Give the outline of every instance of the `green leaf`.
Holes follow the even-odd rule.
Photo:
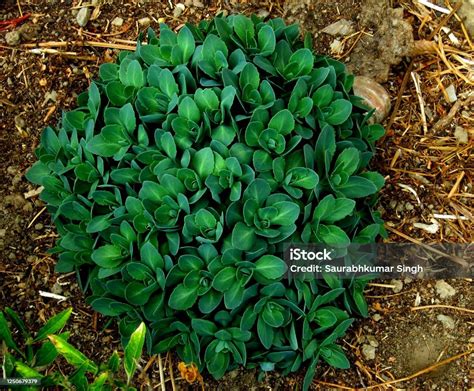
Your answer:
[[[329,245],[342,245],[349,244],[350,240],[346,233],[339,227],[334,225],[326,225],[320,224],[317,236],[325,243]]]
[[[321,308],[316,311],[314,315],[314,320],[322,327],[330,327],[334,325],[337,321],[336,317],[330,309]]]
[[[93,233],[100,232],[105,230],[111,226],[110,215],[105,215],[101,216],[97,216],[91,219],[91,221],[87,224],[86,231],[88,233]]]
[[[131,334],[130,339],[124,350],[124,368],[127,375],[127,383],[129,384],[136,370],[138,364],[141,357],[144,344],[145,340],[146,330],[145,324],[142,322],[136,330]]]
[[[217,110],[219,107],[219,100],[215,92],[211,89],[202,89],[198,88],[194,95],[194,99],[199,108],[203,111],[210,110]]]
[[[282,259],[272,255],[265,255],[255,262],[255,273],[258,275],[267,279],[275,280],[280,279],[284,275],[287,270],[287,265]]]
[[[260,55],[265,56],[272,54],[274,52],[276,44],[275,32],[270,26],[266,25],[261,27],[258,33],[258,46],[260,50]]]
[[[345,122],[349,117],[352,111],[352,105],[350,101],[343,99],[337,99],[332,102],[329,106],[330,112],[331,114],[325,117],[327,122],[332,125],[339,125]]]
[[[260,78],[259,73],[256,67],[251,63],[247,63],[240,74],[239,81],[239,83],[242,89],[247,86],[249,85],[251,89],[255,90],[259,87],[260,83]]]
[[[274,129],[282,135],[286,135],[290,133],[294,129],[295,123],[294,118],[292,114],[288,109],[285,109],[280,111],[272,117],[268,125],[268,128]]]
[[[211,174],[214,170],[215,165],[214,154],[211,148],[205,147],[196,152],[192,159],[192,163],[193,167],[197,173],[201,178],[205,178]]]
[[[104,157],[111,157],[118,153],[122,147],[120,144],[112,142],[106,138],[102,133],[93,137],[87,144],[87,150],[92,153]]]
[[[178,93],[178,86],[172,73],[169,69],[162,69],[159,74],[159,78],[158,83],[160,90],[164,93],[165,93],[170,99],[173,95]]]
[[[298,217],[300,213],[300,209],[299,205],[293,202],[285,201],[280,201],[282,202],[277,202],[272,205],[274,207],[278,210],[278,214],[273,218],[271,219],[271,223],[277,225],[284,225],[286,226],[294,224]]]
[[[336,187],[337,191],[338,191],[348,198],[362,198],[375,193],[377,190],[377,188],[372,181],[366,178],[359,176],[351,176],[345,184]]]
[[[208,320],[200,319],[193,319],[192,318],[191,323],[193,330],[195,330],[198,335],[202,336],[206,336],[213,337],[217,331],[218,330],[216,325],[212,322]]]
[[[145,82],[142,68],[138,60],[131,60],[127,68],[125,80],[125,86],[131,86],[136,88],[140,88],[144,86]]]
[[[195,40],[193,35],[190,29],[185,25],[178,34],[177,39],[177,43],[181,50],[182,54],[182,62],[185,63],[190,59],[193,54],[195,50]]]
[[[178,112],[179,116],[185,118],[189,120],[197,123],[200,121],[201,117],[201,113],[197,105],[193,99],[191,97],[187,96],[181,102],[178,106]]]
[[[52,317],[38,332],[33,342],[37,342],[42,340],[46,338],[50,334],[55,334],[63,328],[67,322],[72,312],[72,308],[69,308]]]
[[[315,158],[318,170],[318,172],[321,177],[325,174],[327,174],[330,168],[332,159],[336,150],[335,131],[333,127],[329,125],[325,125],[322,129],[320,134],[317,140],[315,148]]]
[[[38,161],[27,171],[26,175],[25,175],[27,180],[35,184],[41,185],[43,182],[44,178],[49,176],[51,172],[51,170],[44,164],[40,161]]]
[[[197,295],[196,295],[198,287],[192,288],[187,287],[183,284],[179,284],[179,285],[175,287],[171,294],[169,299],[168,304],[172,309],[184,311],[192,307],[197,299]]]
[[[98,265],[105,268],[112,268],[116,267],[122,263],[123,258],[122,249],[117,246],[109,244],[110,245],[105,245],[95,250],[92,254],[92,260]]]
[[[4,312],[0,312],[0,339],[1,341],[5,341],[5,343],[9,348],[13,349],[19,353],[21,353],[19,349],[14,341],[12,337],[12,335],[5,317],[3,313]]]
[[[232,267],[226,267],[219,272],[214,278],[213,282],[213,286],[217,291],[224,292],[228,290],[236,281],[236,269]]]
[[[256,235],[254,229],[239,221],[234,227],[232,234],[232,246],[239,250],[246,251],[250,250],[254,244],[256,239]]]
[[[59,354],[63,356],[67,362],[76,368],[80,368],[87,372],[90,372],[94,374],[97,373],[98,369],[97,365],[86,357],[85,355],[71,345],[64,339],[57,335],[49,335],[48,337],[55,347]]]
[[[337,345],[333,344],[332,345],[321,347],[320,353],[324,360],[330,365],[336,368],[341,369],[347,369],[351,366],[341,347]]]
[[[266,324],[262,317],[259,316],[257,322],[257,333],[260,340],[265,349],[270,349],[273,344],[274,334],[273,328]]]

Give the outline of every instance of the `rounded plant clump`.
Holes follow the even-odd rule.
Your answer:
[[[367,169],[376,141],[385,132],[380,125],[367,123],[372,112],[352,92],[353,78],[338,61],[313,54],[311,39],[300,40],[298,27],[276,19],[265,22],[257,18],[234,15],[183,27],[177,34],[162,23],[159,37],[150,29],[147,44],[138,42],[136,52],[121,52],[117,62],[101,65],[98,80],[78,97],[78,109],[65,113],[58,128],[47,127],[42,134],[37,162],[27,174],[29,181],[44,186],[41,197],[48,205],[60,237],[53,252],[58,254],[57,272],[75,271],[92,307],[104,315],[118,317],[120,334],[125,341],[142,320],[147,323],[147,350],[154,354],[175,350],[183,361],[207,370],[217,378],[238,365],[265,370],[297,371],[305,363],[310,365],[305,385],[309,384],[319,358],[340,369],[350,365],[337,341],[351,324],[353,316],[368,314],[363,292],[367,279],[342,279],[327,274],[324,279],[289,278],[281,250],[288,242],[338,244],[374,242],[384,232],[381,217],[371,209],[384,182],[381,175]]]

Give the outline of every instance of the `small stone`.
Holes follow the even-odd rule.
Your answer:
[[[6,235],[6,230],[7,229],[3,228],[1,229],[0,230],[0,237],[5,237]]]
[[[373,346],[369,344],[364,344],[362,347],[362,353],[364,357],[368,360],[372,360],[375,359],[376,348]]]
[[[332,43],[330,45],[330,50],[333,55],[338,55],[343,53],[344,47],[343,42],[338,39],[334,39]]]
[[[45,226],[41,223],[37,223],[34,228],[36,229],[34,230],[42,230],[44,227]]]
[[[194,7],[199,8],[204,8],[204,5],[202,1],[198,0],[193,0],[192,3]]]
[[[112,21],[111,23],[113,26],[120,27],[122,26],[124,21],[123,18],[119,17],[115,17]]]
[[[375,337],[371,335],[367,335],[369,336],[366,336],[366,338],[370,345],[374,347],[378,347],[379,345],[379,344]]]
[[[180,17],[184,11],[185,9],[185,5],[181,3],[177,3],[179,4],[176,4],[173,12],[173,16],[176,18]]]
[[[443,315],[444,314],[440,314],[437,316],[437,320],[441,322],[445,328],[450,329],[454,329],[455,325],[454,319],[449,316]]]
[[[470,343],[474,344],[474,336],[469,339],[469,343]]]
[[[185,0],[184,3],[184,4],[186,7],[190,7],[193,6],[193,0]]]
[[[414,206],[409,202],[408,201],[405,205],[405,209],[408,211],[410,211],[414,209]]]
[[[324,33],[335,36],[345,36],[351,34],[354,30],[353,26],[353,22],[349,21],[345,19],[341,19],[325,27],[322,31]]]
[[[26,125],[26,124],[25,120],[20,116],[22,115],[18,115],[14,117],[15,125],[17,128],[24,129]]]
[[[403,288],[403,282],[401,280],[397,280],[393,279],[394,280],[391,280],[390,284],[393,285],[393,289],[394,293],[399,293]]]
[[[363,98],[366,103],[371,107],[375,108],[375,112],[373,117],[376,123],[382,122],[386,117],[390,111],[391,107],[390,96],[383,86],[371,78],[364,76],[356,76],[353,85],[354,94]]]
[[[5,38],[7,44],[11,46],[16,46],[20,41],[21,36],[19,32],[15,30],[16,31],[13,31],[6,33]]]
[[[143,27],[149,26],[151,22],[151,19],[149,17],[145,17],[143,18],[142,18],[138,20],[138,24]]]
[[[450,103],[454,103],[457,99],[456,90],[454,85],[452,84],[451,84],[446,88],[447,102]]]
[[[468,134],[466,130],[462,127],[460,126],[456,126],[454,134],[454,136],[459,144],[466,144],[468,141]]]
[[[381,320],[382,318],[383,317],[379,314],[374,314],[372,317],[373,320],[377,322]]]
[[[77,14],[76,19],[77,22],[80,27],[85,27],[87,24],[91,15],[91,9],[88,7],[82,7]]]
[[[438,280],[440,281],[437,281],[435,286],[437,293],[441,299],[445,299],[454,296],[456,292],[456,290],[450,285],[443,280]]]
[[[269,16],[269,11],[265,9],[259,9],[261,10],[257,11],[257,16],[260,18],[264,19]]]

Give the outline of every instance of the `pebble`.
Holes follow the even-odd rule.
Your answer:
[[[44,226],[42,223],[37,223],[34,228],[36,229],[34,230],[42,230]]]
[[[269,12],[268,10],[264,9],[259,9],[261,10],[257,11],[257,16],[260,18],[264,19],[268,17],[270,13]]]
[[[354,80],[353,89],[355,95],[362,97],[369,106],[375,108],[375,112],[373,116],[376,123],[382,122],[387,116],[391,109],[390,96],[383,86],[371,78],[364,76],[356,76]]]
[[[382,318],[383,317],[379,314],[374,314],[372,317],[373,320],[377,322],[381,320]]]
[[[410,211],[414,209],[413,203],[412,205],[410,202],[407,202],[405,205],[405,209],[408,211]]]
[[[149,17],[145,17],[143,18],[142,18],[138,20],[138,24],[141,26],[149,26],[151,22],[151,19]]]
[[[369,344],[364,344],[362,347],[362,353],[364,357],[368,360],[372,360],[375,359],[376,348],[373,346]]]
[[[349,21],[345,19],[341,19],[325,27],[322,31],[324,33],[335,36],[345,36],[350,34],[354,31],[353,22]]]
[[[399,293],[403,288],[403,282],[401,280],[397,280],[393,279],[394,280],[391,280],[390,284],[394,286],[392,289],[393,289],[394,293]]]
[[[366,336],[366,338],[370,345],[374,347],[378,347],[379,345],[379,344],[375,337],[371,335],[367,335],[369,336]]]
[[[181,16],[185,9],[185,5],[181,3],[177,3],[179,4],[176,4],[174,9],[173,11],[173,15],[176,19],[177,18]]]
[[[194,7],[199,8],[204,8],[204,5],[202,1],[198,0],[193,0],[193,2],[192,2]]]
[[[87,24],[91,15],[91,9],[88,7],[84,7],[80,9],[77,14],[76,19],[77,22],[80,27],[85,27]]]
[[[0,230],[0,237],[5,237],[6,235],[6,230],[7,229],[3,228],[1,229]]]
[[[462,127],[460,126],[456,126],[455,130],[454,135],[458,143],[462,144],[466,144],[468,141],[468,134],[466,130]]]
[[[455,323],[452,317],[441,314],[440,313],[437,317],[437,320],[441,322],[445,328],[450,329],[454,329],[455,325]]]
[[[112,21],[111,23],[113,26],[120,27],[122,26],[124,21],[123,18],[119,17],[115,17]]]
[[[456,291],[454,288],[443,280],[438,280],[440,281],[437,281],[435,286],[437,293],[441,299],[443,299],[451,297],[455,295]]]
[[[16,31],[13,31],[6,33],[5,38],[7,44],[11,46],[13,46],[17,45],[20,41],[21,36],[19,32],[15,30]]]

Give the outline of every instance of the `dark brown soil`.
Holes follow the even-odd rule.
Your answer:
[[[71,342],[94,360],[105,360],[119,344],[113,323],[108,325],[86,305],[73,275],[61,276],[54,273],[55,259],[46,253],[54,244],[56,234],[42,202],[35,196],[24,196],[35,189],[24,179],[24,174],[35,160],[34,153],[43,126],[58,123],[62,112],[74,107],[76,94],[84,90],[97,73],[99,64],[116,56],[117,50],[70,45],[66,50],[77,54],[68,57],[52,53],[34,54],[22,46],[10,47],[0,42],[0,224],[0,310],[9,305],[21,314],[32,329],[37,329],[47,318],[72,305],[74,311],[68,326],[73,333]],[[343,345],[353,366],[349,371],[336,371],[322,364],[318,367],[314,389],[330,389],[328,382],[358,388],[408,376],[439,361],[473,348],[472,337],[472,320],[467,312],[446,309],[410,311],[419,293],[422,305],[437,303],[473,309],[472,280],[448,281],[456,290],[456,295],[448,299],[441,299],[436,295],[435,282],[423,281],[405,283],[402,291],[396,294],[387,287],[371,287],[368,292],[371,318],[358,321],[344,340]],[[335,21],[343,18],[354,22],[356,32],[363,28],[371,35],[382,34],[377,24],[371,26],[365,15],[370,15],[379,2],[308,0],[301,2],[202,1],[198,6],[188,5],[180,18],[174,18],[167,1],[125,1],[120,4],[104,1],[100,7],[100,14],[82,30],[76,24],[77,1],[3,1],[0,11],[0,21],[16,18],[22,13],[31,14],[23,30],[21,43],[88,40],[111,42],[113,38],[133,41],[144,27],[138,24],[138,19],[150,17],[151,26],[157,28],[159,17],[174,27],[186,21],[197,21],[214,15],[220,10],[284,17],[289,21],[301,23],[304,29],[313,33],[315,46],[319,53],[330,54],[330,45],[335,38],[319,31]],[[416,203],[410,194],[401,191],[397,185],[404,174],[389,170],[390,160],[399,146],[409,148],[418,137],[408,134],[395,122],[395,135],[380,146],[381,154],[377,166],[388,179],[388,185],[382,193],[380,204],[385,219],[408,235],[413,235],[412,221],[421,221],[429,210]],[[205,377],[205,389],[225,390],[268,389],[281,390],[300,389],[304,372],[287,377],[271,373],[259,382],[255,371],[239,369],[228,374],[218,382]],[[472,357],[466,356],[434,372],[394,386],[412,390],[466,390],[472,387],[469,371],[472,367]],[[376,69],[388,72],[386,66],[402,60],[401,64],[391,68],[386,86],[395,102],[409,59],[403,58],[407,44],[394,58],[393,50],[383,52],[391,58]],[[357,62],[357,56],[380,56],[381,46],[372,47],[373,40],[361,38],[361,46],[353,46],[355,37],[345,43],[343,61]],[[444,204],[434,187],[420,187],[419,193],[424,205],[432,204],[432,209]],[[416,170],[425,163],[416,155],[402,155],[397,167],[403,170]],[[156,360],[139,382],[158,387],[158,366]],[[454,226],[444,240],[472,242],[472,237]],[[362,353],[363,345],[371,342],[376,345],[375,359],[369,360]],[[454,321],[454,329],[446,329],[436,317],[440,314],[449,315]],[[64,296],[68,299],[62,302],[40,296],[39,291],[53,292]],[[466,157],[466,167],[457,161],[451,161],[454,166],[467,171],[467,178],[472,178]],[[124,19],[122,28],[112,27],[110,23],[117,15]],[[176,380],[177,388],[188,389],[185,380]],[[415,204],[415,208],[404,208],[408,202]],[[434,103],[438,97],[434,96],[426,104]],[[391,235],[391,240],[401,240],[397,235]],[[176,379],[178,375],[177,365],[173,365]],[[416,103],[416,94],[409,97]],[[433,122],[438,114],[434,108]],[[0,32],[1,41],[6,32]],[[407,39],[405,29],[401,34]],[[392,30],[385,28],[385,35]]]

